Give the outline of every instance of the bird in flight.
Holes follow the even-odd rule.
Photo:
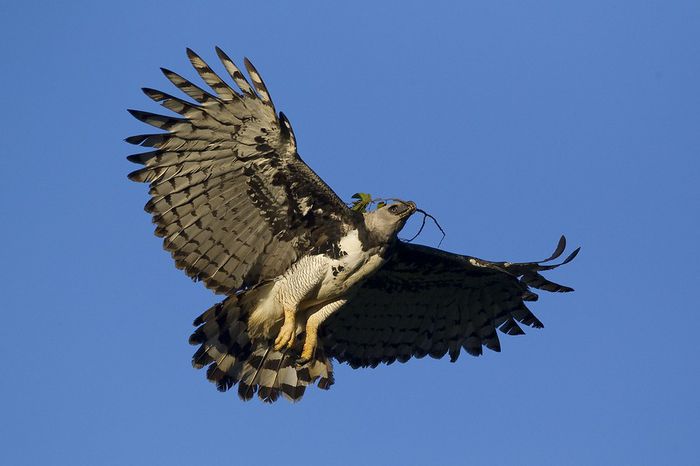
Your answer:
[[[223,80],[194,51],[186,50],[190,61],[210,90],[206,90],[168,69],[161,71],[190,101],[148,87],[142,90],[148,97],[179,116],[168,116],[130,109],[132,116],[163,131],[129,137],[126,142],[152,149],[127,158],[143,167],[129,174],[131,180],[149,184],[150,199],[145,206],[177,267],[225,298],[197,317],[190,343],[199,346],[191,361],[196,368],[207,367],[206,376],[223,392],[237,385],[239,396],[246,401],[256,396],[269,403],[282,396],[296,402],[310,384],[327,390],[334,382],[332,358],[358,369],[428,356],[456,361],[462,351],[480,356],[483,347],[500,352],[497,330],[510,335],[524,334],[519,323],[538,328],[543,325],[524,304],[538,299],[532,288],[553,292],[573,291],[545,278],[539,273],[572,261],[579,248],[558,264],[550,264],[566,249],[563,235],[552,255],[543,261],[520,263],[489,261],[400,240],[396,235],[418,208],[414,202],[395,199],[371,209],[366,201],[349,206],[301,159],[288,117],[277,112],[262,78],[250,62],[244,61],[250,81],[220,48],[215,49],[232,82]]]

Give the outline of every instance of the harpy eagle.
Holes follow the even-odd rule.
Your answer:
[[[132,181],[149,183],[151,197],[145,206],[177,267],[226,298],[197,317],[190,343],[199,346],[191,361],[196,368],[208,367],[206,375],[223,392],[237,384],[239,396],[246,401],[256,395],[269,403],[283,396],[296,402],[311,383],[327,390],[334,382],[331,359],[349,363],[354,369],[429,355],[437,359],[447,354],[455,362],[463,349],[471,355],[481,355],[483,346],[495,351],[501,350],[496,329],[511,335],[524,334],[517,322],[537,328],[543,325],[524,304],[538,298],[529,288],[566,293],[572,289],[549,281],[539,273],[571,261],[578,249],[560,264],[544,264],[560,256],[566,247],[563,236],[551,257],[543,261],[523,263],[493,262],[398,240],[397,235],[417,207],[412,201],[396,201],[366,212],[351,209],[300,158],[291,124],[281,111],[278,115],[260,75],[246,58],[245,63],[250,82],[227,55],[217,47],[217,54],[236,87],[225,82],[197,54],[187,49],[189,60],[213,93],[164,68],[163,74],[192,100],[185,100],[147,87],[144,94],[181,117],[129,110],[134,117],[165,132],[128,137],[127,142],[153,149],[128,158],[144,167],[129,174]]]

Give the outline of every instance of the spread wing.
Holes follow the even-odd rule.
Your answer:
[[[282,112],[278,116],[263,81],[247,58],[245,64],[253,86],[223,51],[217,48],[217,54],[237,87],[228,86],[198,55],[188,49],[188,57],[203,80],[213,89],[214,93],[206,91],[172,71],[161,70],[170,81],[194,101],[187,101],[153,89],[142,89],[147,96],[181,117],[175,117],[130,110],[133,117],[168,132],[135,136],[125,139],[129,143],[154,148],[149,152],[133,155],[128,159],[145,166],[129,175],[131,180],[149,183],[151,198],[145,208],[153,217],[156,235],[164,238],[164,248],[171,252],[179,268],[217,292],[230,293],[281,274],[302,255],[317,252],[327,252],[356,220],[355,215],[338,197],[298,156],[293,130]]]
[[[414,356],[419,358],[428,355],[439,359],[449,352],[451,361],[457,360],[462,348],[473,355],[481,355],[483,346],[495,351],[501,351],[496,329],[511,335],[524,334],[517,322],[538,328],[544,326],[526,306],[524,302],[537,300],[537,295],[530,291],[530,287],[556,292],[567,292],[573,289],[548,281],[538,272],[555,268],[572,260],[578,252],[577,248],[562,264],[548,265],[542,264],[560,256],[565,248],[565,238],[562,237],[553,255],[545,261],[526,263],[491,262],[467,256],[459,255],[424,246],[399,242],[394,254],[382,268],[362,285],[357,293],[344,307],[325,322],[323,341],[325,352],[342,362],[347,362],[353,367],[376,366],[380,363],[404,362]]]

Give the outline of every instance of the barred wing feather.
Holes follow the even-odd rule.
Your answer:
[[[336,314],[325,323],[324,347],[327,354],[354,367],[375,366],[381,363],[404,362],[413,357],[431,356],[438,359],[449,353],[451,361],[457,360],[462,349],[473,355],[481,355],[483,346],[495,351],[500,351],[500,344],[496,329],[512,336],[525,333],[517,322],[538,328],[543,326],[524,303],[538,299],[529,287],[555,292],[567,292],[573,289],[548,281],[538,272],[552,269],[572,260],[578,252],[577,248],[562,264],[548,265],[543,264],[560,256],[565,248],[565,239],[562,237],[553,255],[544,261],[525,263],[493,262],[447,252],[425,246],[399,242],[393,255],[385,265],[362,285],[354,297]]]
[[[130,161],[145,165],[128,176],[135,181],[149,183],[151,198],[145,208],[153,217],[157,235],[164,238],[164,247],[171,252],[177,266],[215,291],[228,294],[280,275],[301,256],[313,252],[324,253],[357,219],[342,201],[299,157],[292,128],[286,116],[277,113],[259,73],[246,58],[245,63],[252,85],[223,51],[217,48],[217,54],[236,86],[231,86],[221,78],[197,55],[188,49],[188,57],[201,78],[215,93],[211,93],[173,72],[163,68],[163,74],[193,102],[152,89],[143,89],[146,95],[180,117],[130,110],[133,117],[167,132],[135,136],[125,139],[130,143],[154,149],[149,152],[129,156]]]

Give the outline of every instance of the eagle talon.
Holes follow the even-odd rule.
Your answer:
[[[309,358],[303,358],[301,355],[296,361],[296,366],[300,367],[303,366],[309,362],[310,362],[311,359]]]
[[[274,348],[276,351],[280,351],[284,349],[290,349],[294,346],[296,339],[296,328],[295,309],[289,308],[284,310],[284,319],[283,324],[275,341]]]
[[[285,324],[280,331],[276,340],[275,341],[274,348],[276,351],[280,351],[286,348],[288,349],[292,348],[295,342],[296,333],[294,325],[287,325],[285,321]]]
[[[310,342],[308,336],[306,341],[305,341],[301,356],[299,357],[298,361],[301,365],[312,360],[314,356],[316,347],[315,343]]]

